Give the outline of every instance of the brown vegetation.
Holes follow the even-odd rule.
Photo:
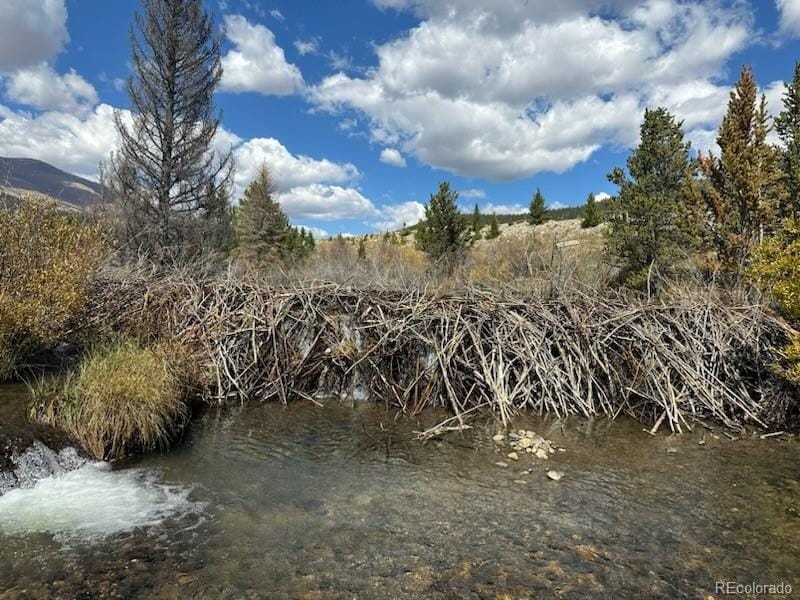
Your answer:
[[[199,281],[176,275],[156,278],[129,275],[125,278],[108,278],[98,283],[88,314],[95,328],[117,330],[149,328],[153,338],[176,339],[196,352],[204,374],[203,395],[211,401],[314,399],[338,395],[379,400],[413,414],[428,406],[448,406],[458,421],[479,408],[493,409],[505,423],[518,408],[561,415],[631,415],[648,423],[663,421],[675,432],[690,428],[696,419],[710,418],[736,430],[748,425],[762,428],[783,427],[796,416],[791,388],[767,368],[793,331],[746,298],[725,297],[712,290],[682,290],[651,302],[620,292],[599,294],[564,288],[550,297],[508,290],[488,292],[468,288],[457,294],[416,291],[367,291],[329,285],[277,288],[259,282],[227,279]]]

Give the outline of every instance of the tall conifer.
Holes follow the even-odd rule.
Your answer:
[[[537,188],[529,208],[528,222],[533,225],[538,225],[543,223],[547,220],[546,215],[546,205],[545,200],[539,188]]]
[[[627,160],[627,173],[617,166],[607,177],[620,188],[616,198],[610,201],[606,212],[608,216],[607,249],[622,262],[621,266],[630,284],[641,285],[649,281],[654,270],[662,271],[690,249],[680,218],[681,206],[686,200],[687,181],[691,176],[689,156],[690,143],[684,141],[682,126],[665,108],[646,109],[640,133],[640,143]]]
[[[775,120],[775,128],[783,144],[781,152],[781,163],[783,179],[786,194],[781,207],[781,216],[785,218],[791,217],[800,218],[800,61],[795,65],[792,83],[785,83],[785,91],[782,99],[784,109]]]
[[[709,184],[704,190],[711,218],[711,237],[723,267],[730,271],[741,272],[751,252],[775,226],[783,195],[782,175],[780,169],[780,152],[766,140],[771,128],[764,95],[758,98],[757,86],[750,68],[745,66],[730,96],[727,112],[720,127],[717,140],[721,153],[719,157],[710,154],[699,158],[699,165]]]

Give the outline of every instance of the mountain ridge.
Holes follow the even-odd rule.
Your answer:
[[[59,169],[50,164],[40,160],[29,158],[0,157],[0,188],[13,195],[18,195],[22,192],[31,192],[49,197],[79,209],[85,209],[101,199],[101,186],[97,183]]]

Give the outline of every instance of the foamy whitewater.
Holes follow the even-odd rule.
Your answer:
[[[184,487],[167,485],[161,482],[158,471],[142,469],[113,470],[107,463],[91,462],[72,470],[57,469],[55,473],[37,480],[27,487],[17,487],[0,496],[0,534],[51,533],[61,538],[97,539],[159,524],[169,517],[199,511],[200,506],[188,499],[190,490]]]

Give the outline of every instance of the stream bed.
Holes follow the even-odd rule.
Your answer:
[[[733,441],[700,428],[684,436],[648,435],[631,420],[557,420],[523,416],[513,426],[534,431],[562,450],[543,461],[522,453],[517,461],[508,458],[509,446],[493,440],[498,426],[489,420],[423,445],[413,434],[447,416],[433,411],[418,417],[399,417],[379,406],[297,405],[254,405],[207,409],[173,450],[107,466],[91,462],[0,496],[0,598],[545,598],[716,598],[716,581],[788,585],[800,592],[800,446],[794,441],[748,439]],[[547,478],[548,469],[564,474],[558,482]]]

